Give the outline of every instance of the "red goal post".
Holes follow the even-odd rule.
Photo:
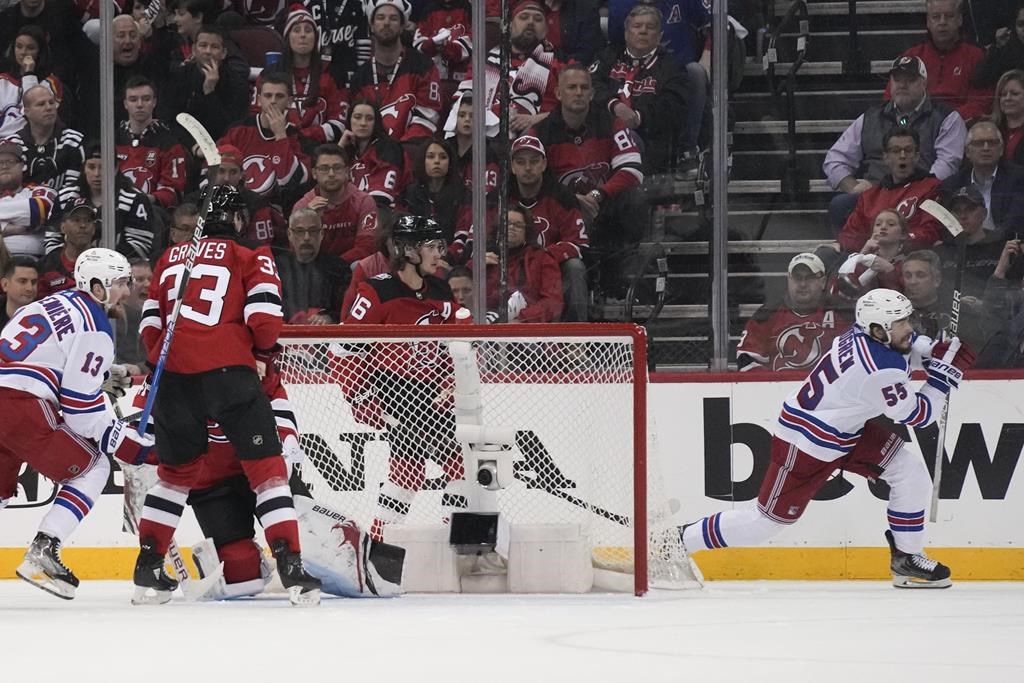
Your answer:
[[[460,505],[451,492],[462,478],[460,448],[450,437],[453,424],[464,418],[457,406],[463,391],[453,370],[454,341],[469,342],[473,368],[478,374],[482,424],[514,428],[515,481],[498,492],[499,511],[513,524],[578,523],[589,539],[596,571],[633,575],[632,590],[641,596],[653,582],[672,585],[675,564],[684,560],[668,518],[675,511],[649,444],[654,432],[648,423],[646,332],[633,324],[509,324],[505,325],[286,326],[282,335],[282,377],[297,419],[306,460],[301,471],[314,496],[369,529],[375,524],[440,524]]]

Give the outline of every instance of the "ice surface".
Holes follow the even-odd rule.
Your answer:
[[[179,598],[162,607],[131,607],[127,582],[83,582],[74,601],[61,601],[20,581],[0,581],[0,679],[7,681],[276,682],[413,683],[572,683],[743,682],[828,683],[905,681],[972,683],[1024,681],[1024,584],[962,582],[947,590],[900,591],[883,582],[719,582],[702,591],[656,592],[642,599],[625,596],[407,596],[390,600],[326,600],[319,609],[294,609],[281,597],[211,604],[185,603]]]

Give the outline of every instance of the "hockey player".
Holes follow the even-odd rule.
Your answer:
[[[114,356],[113,332],[107,315],[116,312],[129,292],[130,265],[122,254],[96,247],[80,254],[75,266],[76,289],[63,291],[20,308],[0,334],[0,477],[0,509],[15,495],[19,469],[24,462],[61,486],[16,574],[24,580],[63,599],[73,599],[79,581],[60,559],[60,547],[89,512],[106,484],[111,466],[105,455],[113,455],[124,462],[137,463],[154,441],[137,435],[127,424],[118,419],[100,391]]]
[[[333,358],[332,370],[344,390],[357,421],[381,430],[387,425],[391,450],[388,478],[378,496],[378,513],[370,532],[375,539],[382,540],[384,525],[402,520],[408,512],[413,499],[426,480],[426,459],[438,459],[449,482],[463,477],[463,464],[454,440],[454,417],[449,405],[451,369],[438,344],[418,343],[376,343],[365,356],[353,354]],[[433,275],[447,252],[442,230],[433,219],[406,215],[397,220],[393,230],[392,271],[359,283],[354,302],[344,317],[344,324],[455,324],[458,307],[447,283]]]
[[[159,480],[148,492],[139,525],[140,553],[135,567],[136,603],[166,603],[177,583],[163,572],[164,557],[186,501],[203,465],[201,457],[207,450],[207,422],[217,421],[236,451],[250,488],[257,494],[256,512],[277,562],[279,576],[296,604],[318,604],[320,581],[306,573],[302,565],[296,517],[272,406],[261,388],[256,363],[271,361],[282,324],[280,281],[269,249],[239,240],[243,204],[237,191],[231,186],[213,186],[205,236],[200,243],[177,321],[173,345],[167,357],[153,412],[160,457]],[[191,245],[186,242],[168,249],[157,264],[139,328],[151,362],[157,364],[168,319],[175,303]]]
[[[856,324],[834,340],[830,351],[822,357],[803,384],[785,399],[772,445],[771,459],[759,493],[757,508],[723,511],[679,528],[686,552],[759,544],[798,520],[815,494],[837,468],[889,484],[887,540],[890,548],[893,585],[903,588],[944,588],[951,585],[950,568],[923,555],[925,517],[933,486],[923,459],[908,448],[905,441],[871,418],[883,415],[909,427],[922,427],[934,422],[949,391],[957,387],[975,355],[956,338],[934,344],[928,337],[915,337],[909,319],[914,307],[904,295],[890,289],[875,289],[861,297],[856,304]],[[909,385],[911,365],[920,359],[929,379],[916,393]]]

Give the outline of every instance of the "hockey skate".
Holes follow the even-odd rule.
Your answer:
[[[39,531],[32,542],[16,572],[19,577],[43,590],[63,599],[69,600],[74,598],[76,589],[79,585],[79,580],[63,563],[60,557],[60,540]]]
[[[156,552],[150,542],[143,542],[136,564],[133,578],[136,588],[131,603],[135,605],[163,604],[170,601],[172,592],[178,587],[178,582],[166,573],[164,566],[164,556]]]
[[[278,575],[283,586],[288,592],[291,603],[297,606],[312,606],[319,605],[321,592],[321,580],[307,573],[303,566],[300,554],[289,550],[287,542],[282,539],[274,542],[271,548],[272,553],[276,560]]]
[[[896,548],[892,532],[888,529],[885,533],[891,552],[891,568],[894,586],[900,588],[947,588],[952,585],[949,568],[944,565],[921,554],[911,554],[902,552]]]

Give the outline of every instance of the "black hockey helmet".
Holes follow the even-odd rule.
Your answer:
[[[404,215],[396,219],[393,230],[393,239],[397,242],[416,244],[426,241],[444,239],[444,232],[437,222],[431,218],[413,215]]]
[[[204,202],[209,194],[210,207],[205,224],[205,233],[210,234],[234,234],[236,230],[234,223],[234,218],[237,212],[247,209],[243,197],[235,187],[228,185],[217,185],[204,191]]]

